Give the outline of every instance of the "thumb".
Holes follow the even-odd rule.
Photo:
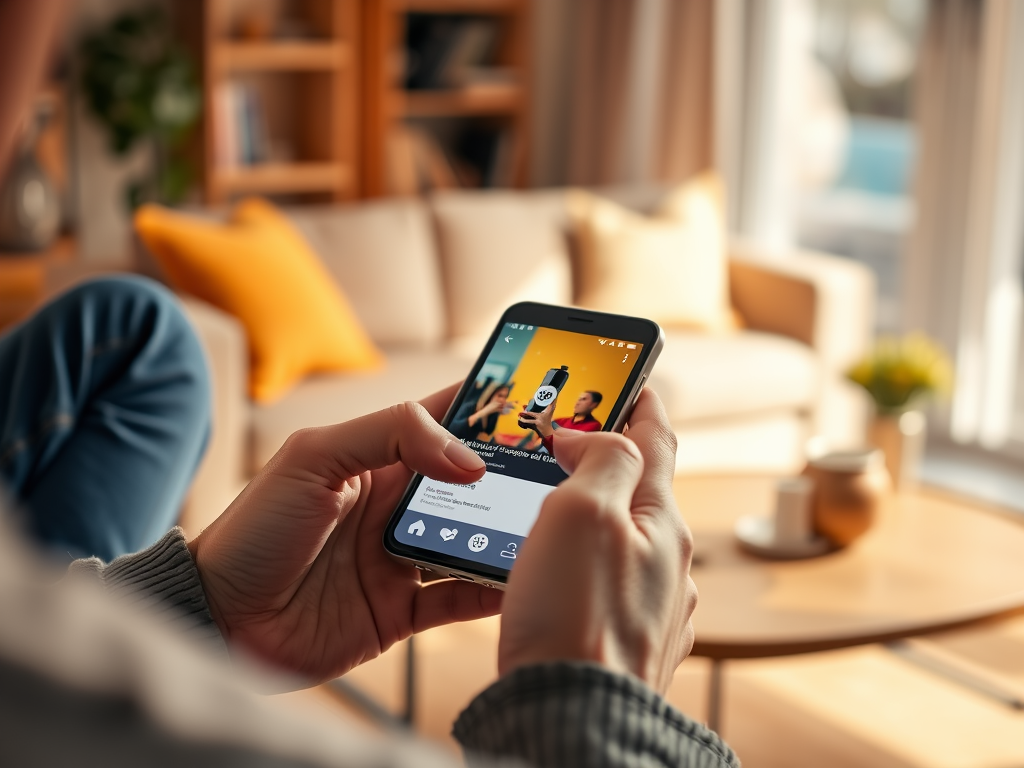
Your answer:
[[[277,472],[299,472],[308,477],[311,471],[332,488],[338,488],[348,480],[363,473],[401,462],[412,470],[441,481],[467,483],[479,479],[484,473],[485,463],[479,456],[436,422],[421,404],[413,402],[406,402],[341,424],[298,431],[293,435],[275,458]]]

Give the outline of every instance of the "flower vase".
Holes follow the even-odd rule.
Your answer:
[[[880,449],[884,453],[886,467],[892,479],[893,487],[897,490],[904,490],[915,485],[918,479],[923,456],[926,434],[926,419],[922,411],[912,410],[892,413],[886,412],[877,413],[869,427],[869,442]]]

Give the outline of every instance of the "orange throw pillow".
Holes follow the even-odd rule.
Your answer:
[[[349,303],[326,268],[285,216],[271,204],[258,198],[241,201],[225,224],[210,222],[154,205],[143,206],[135,215],[135,228],[174,288],[202,299],[239,319],[247,332],[250,356],[250,395],[260,404],[275,401],[306,375],[317,372],[370,370],[382,366],[383,358],[364,330]]]

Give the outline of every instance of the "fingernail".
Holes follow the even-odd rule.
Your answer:
[[[467,471],[478,471],[486,466],[481,457],[457,439],[451,439],[446,444],[443,450],[444,455],[454,464]]]

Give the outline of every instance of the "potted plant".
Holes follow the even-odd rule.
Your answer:
[[[880,338],[871,352],[847,372],[848,378],[865,389],[875,404],[875,414],[869,429],[869,440],[884,452],[888,469],[897,488],[916,480],[924,446],[926,419],[921,409],[931,397],[948,392],[952,379],[951,363],[940,346],[923,334],[913,333],[901,338],[888,336]]]
[[[172,38],[167,17],[157,5],[122,12],[103,28],[86,37],[80,46],[82,91],[90,111],[107,129],[111,151],[118,156],[124,156],[141,141],[149,144],[152,154],[151,168],[147,174],[130,182],[126,190],[126,203],[132,210],[145,202],[178,203],[184,198],[193,180],[193,171],[184,154],[184,143],[200,116],[202,96],[192,59]]]

